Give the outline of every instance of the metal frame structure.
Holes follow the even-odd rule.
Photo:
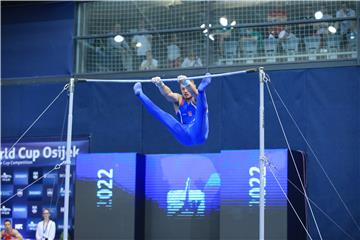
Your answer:
[[[64,208],[64,218],[63,239],[68,240],[68,230],[69,226],[68,222],[69,214],[70,172],[71,158],[70,150],[71,150],[72,135],[73,115],[73,103],[74,99],[75,79],[70,77],[69,88],[69,100],[68,117],[67,128],[66,151],[65,174]],[[260,202],[259,206],[260,212],[259,234],[260,240],[264,238],[264,185],[265,181],[264,170],[265,167],[264,162],[265,157],[264,154],[264,90],[265,72],[261,66],[258,70],[259,71],[260,85],[260,176]],[[76,79],[80,81],[91,82],[101,82],[106,83],[110,82],[115,83],[122,83],[145,82],[151,82],[151,80],[116,80],[94,79],[88,79],[82,78],[84,79]],[[227,76],[237,74],[241,74],[254,72],[258,69],[248,69],[244,70],[219,74],[214,74],[210,77]],[[203,79],[206,75],[192,76],[191,79]],[[177,78],[170,78],[168,79],[163,79],[164,82],[177,81]]]

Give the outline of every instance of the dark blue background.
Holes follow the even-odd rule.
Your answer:
[[[16,5],[4,8],[2,6],[1,41],[1,58],[2,78],[8,78],[42,76],[63,76],[71,74],[73,63],[73,42],[75,7],[74,2],[60,3],[48,3],[46,4],[26,4],[25,7]]]

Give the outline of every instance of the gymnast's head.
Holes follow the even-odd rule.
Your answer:
[[[186,100],[190,100],[193,96],[191,85],[195,86],[194,81],[189,79],[184,75],[180,75],[177,77],[180,88],[181,93],[184,99]]]

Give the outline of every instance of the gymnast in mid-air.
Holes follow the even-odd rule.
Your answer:
[[[176,119],[170,114],[162,110],[155,104],[143,93],[141,83],[139,82],[134,85],[134,89],[135,95],[139,98],[151,115],[160,120],[181,144],[189,146],[204,143],[208,136],[209,131],[208,114],[208,106],[205,93],[205,89],[211,83],[211,75],[208,73],[202,80],[198,88],[196,86],[193,80],[188,79],[186,76],[182,75],[178,76],[177,79],[180,86],[181,94],[175,93],[162,81],[160,77],[156,77],[152,78],[152,82],[157,86],[160,92],[169,102],[173,103],[174,109],[178,119]]]

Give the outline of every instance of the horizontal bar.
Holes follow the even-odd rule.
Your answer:
[[[120,80],[102,79],[92,79],[82,78],[78,78],[77,81],[92,82],[101,82],[120,83],[127,83],[146,82],[152,82],[152,80],[150,79],[124,79]],[[225,73],[213,74],[209,75],[212,77],[229,76],[229,75],[242,74],[254,72],[258,71],[257,70],[256,68],[251,68],[253,69],[249,69],[240,71],[229,72]],[[201,76],[196,76],[190,77],[188,78],[194,80],[198,79],[201,79],[207,76],[205,75],[199,75]],[[162,79],[163,82],[178,81],[177,78],[169,78],[167,79]]]

